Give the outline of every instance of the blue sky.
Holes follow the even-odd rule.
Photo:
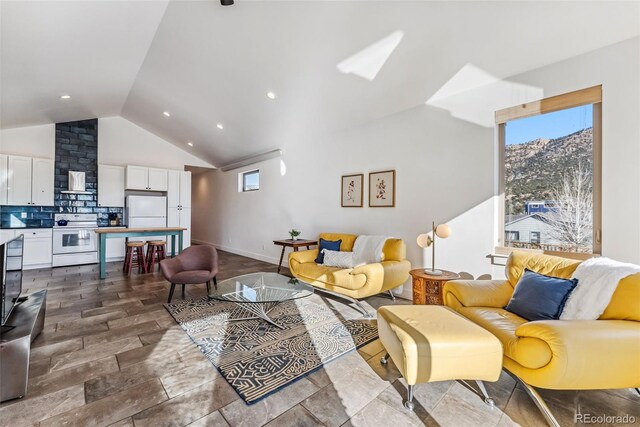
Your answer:
[[[591,127],[593,123],[593,106],[587,105],[531,117],[510,121],[506,127],[506,145],[518,144],[540,138],[545,138],[552,139],[567,135],[585,128]]]

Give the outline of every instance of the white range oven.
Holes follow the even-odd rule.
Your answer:
[[[53,267],[97,263],[98,261],[98,241],[95,231],[98,227],[97,220],[97,214],[56,214],[54,218],[55,222],[53,230],[53,250],[52,263]]]

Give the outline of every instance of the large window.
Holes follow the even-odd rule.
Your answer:
[[[241,179],[242,184],[241,188],[243,192],[259,190],[259,170],[250,171],[241,173]]]
[[[501,246],[509,248],[535,249],[552,252],[591,254],[600,252],[601,148],[601,86],[587,89],[510,108],[496,112],[500,149],[500,169],[501,223],[503,240]]]

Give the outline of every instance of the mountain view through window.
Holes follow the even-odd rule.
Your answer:
[[[593,105],[587,105],[554,112],[510,121],[505,126],[505,246],[519,248],[541,249],[551,251],[592,253],[593,246]]]

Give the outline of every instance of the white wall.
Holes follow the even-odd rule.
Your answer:
[[[55,124],[42,125],[18,128],[4,129],[0,130],[0,153],[7,154],[54,159],[55,157]]]
[[[430,229],[432,220],[451,223],[453,234],[438,250],[437,265],[442,268],[470,272],[475,275],[490,272],[490,265],[484,257],[491,252],[493,243],[493,228],[491,220],[493,213],[493,130],[453,118],[446,111],[425,105],[334,135],[315,136],[303,141],[289,141],[283,145],[284,153],[282,160],[270,160],[243,169],[228,172],[214,171],[196,175],[192,186],[193,220],[193,239],[212,243],[224,249],[276,263],[280,254],[271,241],[287,237],[287,231],[294,227],[302,231],[302,237],[316,238],[320,232],[344,232],[358,234],[381,234],[403,238],[407,245],[409,259],[415,267],[422,266],[422,252],[416,243],[416,236]],[[396,168],[396,208],[369,208],[366,183],[364,208],[340,208],[341,175],[357,173],[366,173]],[[237,172],[253,169],[260,167],[260,191],[238,193]],[[406,286],[405,295],[410,296],[410,289]]]
[[[185,165],[205,167],[213,166],[123,118],[118,116],[98,119],[98,162],[102,164],[123,165],[131,164],[162,168],[183,170]],[[55,124],[48,124],[39,126],[5,129],[0,130],[0,152],[4,154],[24,155],[32,157],[55,158]]]
[[[205,167],[213,167],[200,159],[121,117],[117,117],[100,118],[98,124],[98,160],[100,164],[119,165],[123,166],[129,164],[170,169],[182,169],[186,165]]]
[[[603,88],[602,136],[603,176],[602,217],[602,255],[628,262],[640,263],[640,38],[636,37],[626,41],[516,76],[509,80],[542,87],[546,97],[600,84]]]
[[[277,262],[280,250],[272,245],[272,240],[285,237],[292,227],[302,230],[302,237],[315,238],[319,232],[328,231],[392,235],[406,240],[409,259],[415,267],[424,265],[422,253],[414,241],[417,235],[428,230],[432,220],[450,223],[454,234],[448,239],[438,241],[437,267],[479,275],[484,273],[501,274],[501,268],[491,267],[485,256],[492,252],[496,237],[494,192],[495,140],[494,130],[454,118],[446,111],[425,105],[334,135],[310,135],[307,140],[283,141],[284,156],[282,160],[271,160],[245,169],[261,168],[261,188],[259,192],[237,193],[237,170],[225,173],[218,170],[195,175],[193,185],[193,239],[217,245],[223,249],[272,262]],[[603,170],[604,174],[603,215],[603,254],[617,259],[640,263],[640,132],[638,127],[639,107],[639,38],[627,41],[507,79],[534,88],[542,88],[545,97],[599,84],[603,84]],[[397,208],[340,208],[340,175],[391,169],[397,170]],[[498,108],[494,102],[487,102],[493,109],[519,104],[512,99]],[[286,167],[286,173],[281,175],[282,166]]]

